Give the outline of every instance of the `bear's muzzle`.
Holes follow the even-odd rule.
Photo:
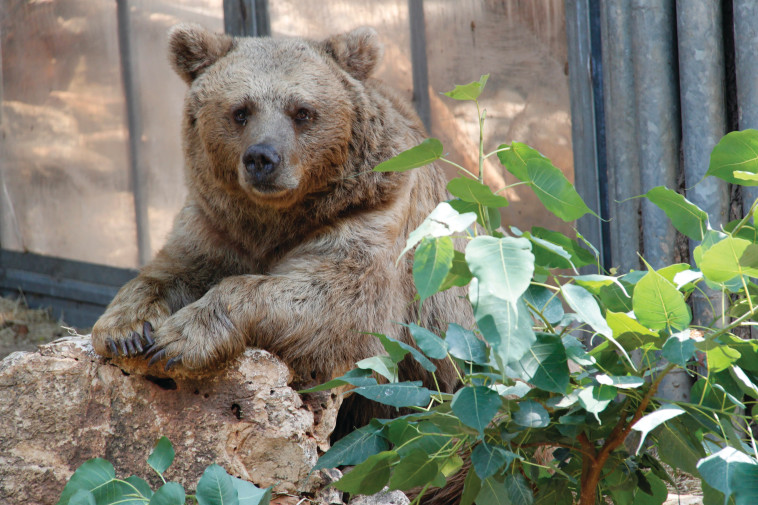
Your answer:
[[[257,188],[270,186],[273,181],[275,172],[279,166],[281,161],[281,157],[277,151],[271,144],[261,143],[248,147],[243,155],[242,160],[246,170],[250,182]]]

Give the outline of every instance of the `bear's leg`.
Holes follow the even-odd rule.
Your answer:
[[[153,344],[153,329],[162,323],[171,313],[169,306],[163,298],[157,294],[161,291],[148,279],[138,276],[123,287],[94,326],[92,332],[92,341],[95,351],[99,354],[105,356],[132,356],[143,352],[143,346],[149,346]]]
[[[335,272],[333,268],[309,268],[304,271],[282,275],[248,275],[228,277],[212,288],[200,299],[173,314],[154,332],[155,344],[147,353],[153,362],[167,358],[169,367],[178,363],[189,369],[204,369],[213,367],[242,353],[247,345],[256,346],[276,353],[300,373],[316,372],[325,376],[346,371],[361,359],[382,353],[381,346],[375,338],[360,332],[385,330],[389,321],[400,321],[403,302],[385,283],[390,276],[372,275],[361,276]]]
[[[163,249],[151,264],[145,267],[141,273],[121,288],[102,316],[98,320],[92,329],[92,343],[96,352],[104,356],[133,356],[141,353],[148,347],[154,344],[153,334],[172,314],[201,297],[210,286],[218,280],[212,269],[206,268],[205,262],[192,259],[171,257],[170,250]]]

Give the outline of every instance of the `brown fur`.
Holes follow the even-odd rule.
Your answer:
[[[461,291],[440,293],[425,302],[420,313],[415,297],[410,253],[395,265],[408,235],[446,195],[442,173],[434,165],[401,174],[371,172],[372,167],[423,140],[424,131],[411,107],[369,76],[382,53],[374,30],[360,29],[319,42],[298,39],[238,38],[212,34],[192,25],[179,25],[170,34],[172,66],[190,86],[186,97],[183,127],[186,175],[189,194],[165,246],[137,277],[122,288],[93,329],[93,345],[99,354],[110,356],[109,338],[119,346],[148,322],[154,327],[155,349],[165,350],[164,358],[179,358],[182,366],[192,370],[212,368],[238,355],[249,345],[275,352],[302,376],[334,377],[353,367],[355,361],[384,352],[377,339],[361,332],[380,332],[411,343],[410,333],[396,322],[418,323],[437,332],[445,329],[447,322],[471,323],[470,307]],[[241,160],[250,145],[269,143],[281,156],[281,163],[267,186],[256,185]],[[449,362],[438,362],[437,378],[444,389],[452,390],[457,376]],[[411,360],[402,362],[402,377],[430,381],[428,375]],[[243,125],[234,119],[241,109],[247,115]],[[305,122],[296,119],[303,109],[308,113]],[[368,418],[379,411],[365,411]]]

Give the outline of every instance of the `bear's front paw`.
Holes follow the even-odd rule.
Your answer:
[[[165,371],[179,365],[190,370],[200,370],[212,368],[236,356],[245,350],[244,336],[238,332],[227,315],[218,309],[199,301],[180,310],[165,321],[153,334],[155,343],[145,351],[145,359],[150,358],[149,366],[166,358]]]
[[[168,309],[163,304],[155,303],[145,307],[134,307],[130,305],[116,305],[111,308],[97,321],[92,330],[92,341],[93,347],[97,353],[103,356],[114,357],[126,356],[131,357],[143,353],[144,349],[154,344],[154,328],[159,326],[169,315]]]

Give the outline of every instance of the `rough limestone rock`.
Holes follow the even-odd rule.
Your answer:
[[[55,504],[70,474],[89,458],[102,457],[112,462],[118,476],[137,475],[155,484],[157,479],[145,462],[159,436],[166,435],[174,445],[177,457],[165,477],[193,490],[204,469],[215,461],[230,473],[263,487],[273,485],[275,492],[321,495],[320,488],[332,479],[322,471],[308,475],[318,456],[317,451],[328,449],[328,436],[334,426],[340,397],[329,392],[301,397],[288,385],[293,378],[288,366],[266,351],[248,350],[244,355],[213,375],[189,377],[176,373],[159,373],[157,366],[148,370],[143,359],[129,359],[114,363],[95,355],[87,337],[69,337],[40,347],[36,353],[15,352],[0,362],[0,503],[27,504]]]
[[[397,490],[391,491],[386,487],[380,492],[373,495],[359,495],[353,498],[349,501],[349,505],[409,505],[411,500],[401,491]]]

